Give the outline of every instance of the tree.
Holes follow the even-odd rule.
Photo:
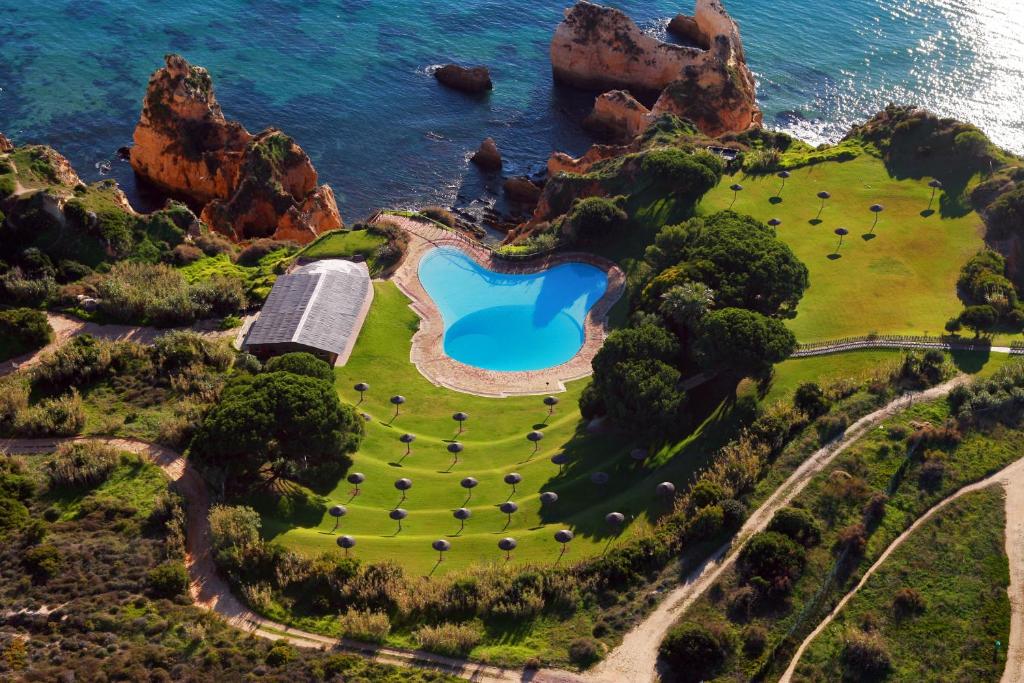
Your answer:
[[[980,130],[968,130],[957,134],[954,140],[954,145],[956,154],[964,156],[969,160],[977,160],[986,156],[991,146],[989,139]]]
[[[667,330],[653,325],[643,325],[636,327],[626,328],[613,331],[607,338],[592,362],[596,382],[601,384],[601,377],[615,365],[626,360],[635,359],[659,360],[669,364],[675,364],[679,359],[680,349],[677,341]]]
[[[800,384],[794,395],[794,406],[810,418],[813,419],[829,411],[831,403],[817,383],[811,382]]]
[[[784,507],[776,512],[766,530],[780,533],[806,547],[813,546],[820,542],[821,536],[821,531],[817,521],[811,513],[805,509],[792,507]]]
[[[672,668],[676,680],[686,683],[690,683],[713,678],[732,652],[733,644],[728,632],[720,627],[714,630],[698,623],[685,623],[671,629],[659,647],[659,652]]]
[[[628,360],[614,366],[602,383],[605,408],[611,421],[621,429],[630,430],[644,436],[658,436],[675,429],[679,422],[679,415],[685,395],[678,386],[681,376],[678,370],[659,360]]]
[[[681,327],[689,327],[699,322],[707,312],[714,304],[715,299],[714,290],[702,283],[696,282],[687,282],[672,287],[661,296],[660,312],[667,318]]]
[[[788,357],[796,347],[795,337],[781,322],[753,311],[736,308],[725,308],[708,314],[702,322],[696,344],[697,356],[705,366],[742,375],[756,375]]]
[[[561,230],[571,238],[589,241],[606,237],[622,226],[629,217],[620,206],[621,198],[613,199],[595,196],[577,200],[567,215]]]
[[[679,226],[670,226],[662,229],[645,255],[657,279],[665,269],[686,264],[686,278],[702,282],[715,291],[716,302],[719,306],[748,308],[766,315],[785,314],[793,312],[809,283],[807,268],[797,258],[789,247],[776,236],[775,230],[752,218],[729,211],[723,211],[704,218],[694,218]],[[645,299],[661,291],[649,293],[644,291]]]
[[[789,537],[775,531],[766,531],[754,535],[741,551],[738,560],[740,571],[745,580],[751,581],[759,577],[771,587],[781,592],[787,592],[792,583],[802,572],[806,561],[804,549]]]
[[[966,307],[960,315],[960,320],[963,325],[974,332],[977,338],[981,333],[992,329],[998,321],[998,315],[995,309],[991,305],[985,304]]]
[[[330,384],[334,384],[334,374],[330,365],[326,362],[307,352],[293,352],[270,358],[265,365],[264,372],[276,372],[281,371],[315,378]]]
[[[1018,235],[1024,232],[1024,183],[1011,191],[1003,194],[990,205],[987,212],[987,221],[993,237],[1003,238]]]
[[[685,201],[695,201],[717,185],[721,177],[722,169],[721,162],[710,155],[694,155],[677,148],[657,148],[644,154],[641,163],[641,171],[645,180],[656,188],[675,194]]]
[[[251,478],[264,466],[268,466],[275,476],[296,475],[315,469],[325,472],[347,467],[347,454],[357,450],[364,430],[363,423],[353,407],[341,404],[332,386],[320,380],[287,372],[273,372],[254,376],[241,376],[229,382],[223,390],[219,403],[210,410],[191,442],[191,454],[206,466],[220,468],[229,477]]]

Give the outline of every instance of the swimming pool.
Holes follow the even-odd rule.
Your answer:
[[[442,247],[430,251],[421,259],[418,270],[420,282],[441,313],[444,325],[444,353],[450,357],[471,366],[495,371],[525,371],[546,369],[568,361],[581,349],[585,338],[584,323],[588,311],[604,294],[608,285],[607,274],[600,269],[583,263],[565,263],[534,274],[505,274],[488,270],[458,248]]]

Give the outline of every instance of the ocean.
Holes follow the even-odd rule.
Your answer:
[[[552,149],[580,154],[592,141],[579,125],[594,96],[552,84],[548,51],[551,36],[569,0],[309,0],[209,0],[202,2],[158,0],[0,0],[0,129],[17,143],[49,143],[69,158],[85,181],[114,176],[139,210],[151,210],[160,199],[138,186],[127,163],[117,159],[116,149],[130,143],[149,75],[171,50],[210,70],[223,111],[254,132],[273,125],[292,135],[311,156],[323,182],[332,184],[347,222],[363,218],[376,208],[445,204],[476,211],[500,199],[500,181],[479,174],[467,159],[485,136],[494,137],[506,159],[506,175],[539,172]],[[766,124],[814,143],[833,141],[889,102],[914,103],[980,125],[1000,146],[1024,154],[1024,6],[1017,0],[726,0],[726,7],[740,23],[748,61],[756,76]],[[449,62],[489,65],[496,88],[488,97],[471,97],[442,88],[429,73],[432,65]],[[666,21],[676,13],[692,11],[693,2],[624,0],[615,3],[646,30],[663,37]]]

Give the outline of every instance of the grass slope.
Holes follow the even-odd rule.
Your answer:
[[[352,498],[349,484],[325,485],[327,502],[347,504],[349,510],[338,531],[354,535],[359,541],[353,555],[367,561],[397,560],[410,571],[442,572],[476,563],[504,559],[496,547],[500,537],[513,536],[520,542],[513,561],[553,564],[560,550],[552,535],[560,528],[571,528],[577,536],[563,563],[601,552],[620,536],[643,532],[662,509],[653,496],[657,482],[669,480],[682,487],[727,437],[732,423],[728,409],[715,410],[693,437],[653,455],[648,467],[637,467],[627,458],[631,445],[625,437],[586,434],[576,404],[586,381],[570,383],[550,421],[540,396],[497,399],[470,396],[431,385],[409,361],[410,339],[419,322],[404,296],[391,282],[377,282],[373,306],[348,365],[337,370],[339,391],[344,401],[358,402],[353,386],[363,380],[372,386],[359,410],[371,415],[365,439],[352,469],[368,476],[359,496]],[[263,502],[265,534],[289,547],[309,554],[336,550],[332,517],[268,510],[267,500]],[[399,503],[400,494],[392,485],[400,477],[412,478],[413,486],[403,507],[410,512],[400,534],[387,513]],[[466,445],[459,463],[452,470],[446,442],[456,437],[457,426],[450,416],[458,410],[470,414],[465,433],[458,438]],[[603,515],[614,510],[625,513],[629,522],[619,535],[609,533]],[[462,535],[451,512],[465,503],[474,513]],[[438,556],[429,545],[441,537],[453,542],[443,564],[435,569]],[[397,439],[405,431],[417,435],[410,457],[400,460],[405,448]],[[481,481],[468,503],[459,482],[466,475]],[[546,435],[536,456],[525,435],[536,427]],[[549,457],[564,450],[573,459],[561,475]],[[561,497],[550,509],[541,509],[538,494],[551,489]],[[509,524],[497,506],[511,498],[520,505]],[[387,399],[396,393],[408,398],[398,418],[391,422],[394,411]],[[514,496],[501,477],[516,471],[524,477]],[[592,483],[589,475],[597,470],[609,473],[612,481],[603,487]]]
[[[350,230],[342,229],[325,233],[304,248],[300,253],[300,257],[308,259],[350,258],[357,255],[362,256],[367,262],[371,272],[375,272],[377,268],[374,257],[378,249],[388,241],[383,236],[371,234],[364,230]]]
[[[996,639],[1006,643],[1009,631],[1010,607],[1006,590],[1009,579],[1003,532],[1005,520],[1002,489],[995,487],[967,495],[955,502],[911,536],[869,580],[836,619],[808,648],[793,680],[799,681],[844,681],[841,656],[845,631],[872,621],[892,657],[892,668],[885,681],[998,681],[1006,661],[993,656]],[[925,600],[924,612],[899,618],[892,608],[893,595],[902,588],[916,589]]]
[[[703,201],[698,211],[708,213],[730,208],[766,221],[774,217],[783,221],[777,232],[810,270],[810,286],[789,326],[801,342],[870,333],[941,334],[946,320],[960,312],[955,285],[960,266],[982,247],[982,221],[973,211],[962,217],[944,217],[940,211],[925,217],[931,193],[926,181],[892,179],[881,160],[864,154],[853,161],[824,163],[794,170],[778,200],[781,181],[773,175],[726,177]],[[821,201],[815,195],[823,189],[831,193],[818,224],[814,224]],[[839,240],[833,231],[840,226],[849,229],[838,258],[833,258]],[[868,209],[874,203],[885,205],[876,229],[871,231],[874,215]],[[733,193],[728,187],[737,182],[744,186],[733,204]],[[939,209],[938,199],[931,208]]]

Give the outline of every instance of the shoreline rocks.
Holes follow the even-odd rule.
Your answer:
[[[464,92],[474,94],[484,93],[493,89],[493,84],[491,80],[488,68],[484,66],[465,67],[455,64],[447,64],[438,69],[434,73],[435,78],[445,86]]]
[[[620,142],[631,140],[645,129],[649,124],[651,111],[625,90],[615,90],[602,94],[596,98],[593,110],[582,122],[585,127],[601,136]]]
[[[720,0],[697,0],[695,16],[678,18],[675,25],[690,41],[709,48],[669,44],[646,34],[625,14],[618,10],[581,0],[565,12],[565,18],[556,29],[551,45],[551,60],[554,79],[574,87],[596,90],[626,90],[635,98],[655,100],[648,122],[661,113],[670,113],[694,121],[705,135],[714,137],[731,132],[740,132],[761,124],[762,115],[756,103],[754,78],[746,64],[738,27],[725,10]],[[613,98],[596,103],[600,109],[616,102]],[[603,113],[598,109],[594,115],[600,121]],[[620,107],[618,118],[625,118]]]
[[[0,133],[0,153],[9,153],[13,151],[14,147],[8,138],[2,133]]]
[[[488,137],[483,141],[478,149],[473,155],[470,160],[480,168],[485,171],[492,172],[500,171],[502,167],[502,157],[498,148],[493,138]]]
[[[532,206],[537,204],[541,196],[542,189],[535,183],[527,177],[523,176],[513,176],[505,180],[503,186],[505,192],[510,200],[526,205]]]
[[[343,226],[331,187],[318,185],[318,176],[305,152],[289,136],[272,128],[254,136],[238,122],[226,120],[214,93],[212,80],[206,69],[189,64],[183,57],[172,54],[165,56],[165,65],[151,76],[129,158],[135,172],[170,193],[182,195],[203,206],[201,217],[217,230],[238,240],[265,237],[308,243],[321,232]]]

